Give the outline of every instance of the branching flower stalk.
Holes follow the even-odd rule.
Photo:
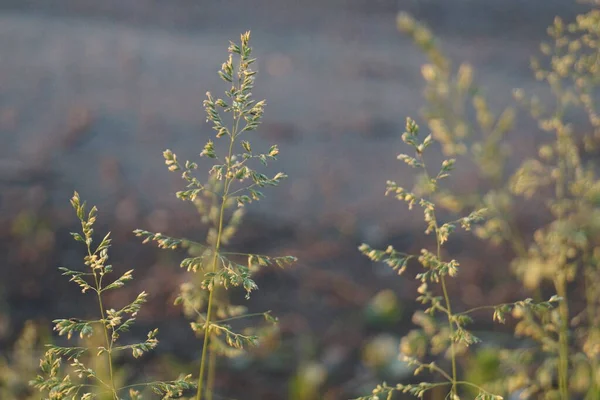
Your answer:
[[[425,83],[424,97],[426,102],[421,114],[426,121],[434,139],[440,142],[443,154],[447,157],[455,157],[461,155],[469,155],[487,186],[484,192],[478,184],[471,193],[457,194],[442,189],[436,194],[435,199],[439,206],[451,212],[460,212],[465,209],[482,207],[488,209],[488,215],[484,224],[484,230],[478,227],[477,232],[485,231],[485,238],[495,242],[506,241],[517,255],[524,256],[527,251],[525,242],[516,226],[512,198],[505,192],[507,163],[510,153],[510,145],[505,139],[514,126],[515,112],[514,107],[506,107],[499,113],[495,114],[490,108],[484,91],[476,82],[474,69],[469,63],[462,63],[454,70],[451,60],[444,54],[431,30],[406,13],[399,13],[397,20],[398,29],[409,36],[428,58],[428,62],[421,67],[421,73]],[[469,114],[474,115],[474,121],[469,118]]]
[[[558,331],[557,358],[558,396],[564,400],[571,398],[574,393],[587,392],[588,399],[597,397],[600,378],[598,374],[598,320],[589,311],[595,309],[598,297],[597,282],[599,263],[594,255],[599,247],[598,236],[600,230],[596,221],[598,214],[598,190],[597,163],[583,161],[600,143],[600,119],[595,101],[600,80],[598,39],[600,39],[600,10],[594,9],[587,13],[579,15],[574,23],[568,24],[557,17],[548,32],[552,42],[541,44],[541,50],[548,62],[532,59],[532,67],[537,79],[546,83],[552,92],[554,100],[553,109],[547,112],[541,101],[534,96],[527,100],[522,89],[515,92],[516,98],[527,107],[543,131],[553,134],[554,141],[540,145],[537,157],[526,160],[512,178],[510,188],[513,194],[528,197],[538,194],[543,196],[552,193],[544,202],[552,218],[551,222],[537,230],[534,235],[534,242],[529,247],[527,256],[516,262],[524,269],[526,265],[537,265],[539,271],[536,282],[551,281],[558,295],[566,300],[560,304],[553,322]],[[583,288],[585,295],[583,299],[588,317],[584,326],[567,303],[568,289],[574,283]],[[581,121],[571,116],[576,108],[585,110],[591,133],[577,135],[573,127]],[[589,377],[583,378],[573,372],[589,368]],[[543,387],[545,393],[555,393],[554,388]]]
[[[385,263],[400,274],[404,273],[410,260],[417,259],[425,271],[416,275],[416,279],[421,282],[418,292],[417,302],[429,306],[423,312],[417,311],[413,317],[413,321],[422,327],[422,331],[413,330],[401,341],[402,360],[415,367],[415,375],[425,371],[438,374],[443,378],[444,382],[412,384],[379,385],[370,396],[359,398],[363,400],[377,400],[384,394],[390,400],[393,392],[399,391],[421,397],[428,391],[440,387],[449,386],[448,397],[453,400],[460,399],[459,386],[475,388],[478,393],[477,400],[501,400],[502,396],[493,394],[476,384],[458,378],[457,357],[480,340],[465,328],[472,321],[469,314],[482,309],[489,308],[494,310],[493,320],[504,323],[506,314],[516,309],[521,309],[536,313],[552,308],[559,298],[555,296],[546,302],[534,303],[531,299],[492,306],[484,306],[461,312],[454,312],[447,285],[447,279],[457,277],[459,264],[456,260],[443,261],[441,249],[457,226],[469,231],[473,224],[480,222],[485,218],[486,209],[476,210],[465,217],[441,224],[436,213],[436,204],[429,199],[437,192],[440,181],[449,176],[456,160],[450,159],[443,161],[441,167],[435,176],[430,175],[423,155],[425,151],[434,141],[431,134],[421,141],[418,136],[419,129],[415,122],[408,118],[402,140],[415,149],[415,158],[402,153],[397,158],[411,167],[422,171],[413,190],[409,191],[392,181],[388,181],[386,194],[392,194],[398,199],[407,203],[410,210],[416,203],[423,209],[426,226],[426,234],[436,234],[435,254],[424,248],[417,257],[398,251],[391,246],[384,250],[374,249],[363,243],[358,249],[371,260]],[[429,353],[436,356],[449,348],[451,369],[449,373],[434,362],[426,363],[419,360]],[[442,296],[436,296],[433,290],[428,287],[432,283],[441,285]],[[444,314],[447,323],[440,325],[434,316],[439,313]]]
[[[61,266],[60,270],[81,288],[82,293],[91,292],[95,293],[98,303],[100,318],[96,320],[83,320],[76,318],[54,320],[54,330],[70,339],[77,334],[81,339],[92,338],[99,327],[104,343],[101,347],[90,347],[86,346],[66,347],[48,345],[49,349],[41,361],[42,374],[30,383],[42,392],[46,392],[50,399],[79,399],[108,398],[119,400],[123,398],[122,392],[128,392],[129,398],[133,400],[141,399],[140,388],[148,387],[163,399],[178,398],[186,391],[194,388],[190,380],[191,376],[182,377],[175,381],[142,383],[119,387],[115,379],[114,364],[115,355],[131,350],[133,357],[138,358],[158,345],[157,328],[149,332],[144,342],[125,345],[120,345],[118,341],[121,335],[130,329],[147,297],[146,292],[141,292],[133,302],[118,310],[105,308],[103,296],[107,291],[119,289],[134,278],[131,269],[110,283],[106,281],[114,269],[108,263],[108,250],[111,244],[110,233],[103,238],[99,245],[93,248],[93,226],[96,220],[97,208],[93,207],[87,214],[85,204],[80,201],[79,196],[76,192],[70,201],[81,223],[82,233],[71,233],[76,241],[85,243],[87,251],[84,261],[87,271],[72,270]],[[108,370],[108,376],[104,377],[97,371],[86,365],[85,356],[91,365],[100,360],[104,362]],[[71,362],[72,371],[62,376],[61,362],[63,358]]]
[[[253,254],[223,251],[223,247],[234,232],[241,218],[241,208],[264,197],[260,189],[269,186],[276,186],[287,176],[281,172],[269,177],[252,169],[250,163],[257,160],[264,165],[277,158],[279,151],[275,144],[265,153],[254,153],[248,140],[241,140],[242,136],[257,129],[263,116],[265,101],[254,101],[252,95],[256,71],[251,68],[255,61],[251,56],[250,33],[241,34],[241,41],[239,45],[232,42],[229,47],[229,57],[219,72],[221,79],[232,86],[225,93],[227,99],[215,98],[208,92],[204,104],[208,122],[212,123],[217,139],[225,139],[225,152],[219,154],[216,143],[209,139],[199,156],[215,160],[206,182],[202,182],[192,174],[198,167],[197,163],[188,161],[182,165],[171,150],[166,150],[163,155],[170,171],[182,171],[182,177],[187,183],[187,189],[176,193],[179,199],[194,202],[198,207],[201,195],[209,197],[210,206],[206,209],[199,207],[200,212],[206,211],[202,220],[210,225],[206,244],[170,237],[137,229],[136,235],[144,237],[144,242],[155,241],[159,247],[173,249],[181,246],[192,249],[198,255],[182,260],[181,267],[189,271],[201,273],[199,283],[189,282],[183,285],[177,303],[182,304],[187,315],[194,315],[197,321],[191,323],[192,330],[204,336],[198,376],[196,399],[212,399],[217,354],[235,355],[248,345],[256,345],[259,336],[236,333],[228,323],[243,316],[246,309],[231,305],[218,299],[221,288],[244,287],[247,299],[257,287],[251,274],[261,267],[276,265],[282,267],[296,261],[292,256],[275,257]],[[225,126],[222,113],[230,114],[231,126]],[[258,314],[270,322],[277,321],[267,312]],[[241,264],[237,259],[245,259],[245,264]],[[225,336],[225,342],[220,341],[219,336]],[[230,214],[228,209],[238,207]]]

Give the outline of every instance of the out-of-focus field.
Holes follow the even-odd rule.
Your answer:
[[[394,156],[405,149],[400,139],[406,115],[417,118],[422,105],[420,67],[426,58],[396,29],[396,12],[406,10],[430,25],[452,61],[473,63],[479,81],[497,110],[510,101],[512,88],[536,88],[527,64],[556,14],[571,19],[582,8],[568,0],[513,0],[349,1],[233,0],[229,1],[75,0],[40,1],[1,0],[0,5],[0,321],[0,351],[11,344],[26,319],[48,322],[54,318],[85,314],[77,290],[63,283],[56,266],[79,261],[82,249],[74,244],[67,233],[76,226],[68,201],[74,190],[100,209],[100,222],[116,236],[112,260],[116,268],[136,268],[133,290],[150,292],[150,304],[140,318],[142,325],[160,325],[162,342],[156,358],[168,353],[185,361],[197,358],[198,346],[171,300],[182,277],[176,257],[141,245],[131,233],[135,227],[201,239],[204,233],[193,208],[172,196],[183,183],[165,168],[161,152],[171,147],[182,158],[195,158],[212,131],[204,122],[202,103],[206,91],[221,92],[223,88],[216,73],[226,55],[228,41],[251,29],[259,73],[254,96],[267,99],[266,120],[251,142],[257,147],[278,143],[282,159],[272,167],[286,172],[290,177],[278,190],[266,191],[267,199],[251,207],[236,244],[246,249],[298,255],[300,262],[293,270],[266,272],[257,280],[261,289],[254,296],[250,307],[273,309],[280,316],[283,340],[280,352],[249,372],[241,373],[227,395],[248,399],[288,399],[288,383],[302,365],[315,361],[327,369],[326,398],[337,399],[375,382],[360,362],[362,346],[379,328],[370,327],[362,309],[379,290],[392,287],[402,301],[413,299],[413,288],[362,257],[355,248],[362,240],[376,245],[393,241],[418,249],[422,230],[420,215],[408,215],[404,206],[383,196],[386,179],[411,179]],[[481,260],[494,256],[496,265],[501,265],[502,255],[460,238],[449,250],[462,254],[465,279],[453,293],[466,304],[502,302],[513,290],[506,270],[484,270]],[[534,147],[535,136],[527,130],[535,125],[524,120],[519,124],[515,162]],[[452,187],[458,192],[478,182],[468,167],[459,168]],[[401,323],[387,329],[400,336],[411,317],[409,302]],[[223,366],[225,378],[236,368]]]

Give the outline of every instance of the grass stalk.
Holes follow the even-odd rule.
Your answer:
[[[586,257],[585,262],[585,278],[584,282],[585,286],[586,302],[587,322],[589,326],[589,330],[588,335],[597,335],[599,328],[597,324],[597,309],[596,304],[597,300],[594,285],[597,284],[595,277],[597,276],[597,272],[592,264],[590,257]],[[586,399],[590,400],[600,398],[600,389],[598,382],[599,361],[597,357],[592,357],[590,360],[590,382],[591,382]]]
[[[105,313],[100,290],[98,290],[98,296],[99,307],[101,315],[102,320],[102,325],[107,352],[107,358],[109,374],[109,384],[112,396],[114,400],[119,400],[117,393],[115,384],[114,379],[113,364],[112,355],[112,343],[109,337],[108,329],[106,327],[106,320]],[[95,279],[98,286],[98,277],[94,274]]]
[[[207,385],[206,400],[213,400],[213,396],[216,376],[216,372],[217,352],[213,345],[209,349],[209,356],[207,378]]]
[[[454,334],[453,317],[451,303],[447,288],[445,276],[443,274],[440,279],[444,298],[450,336],[451,370],[452,368],[451,393],[452,396],[458,396],[457,387],[457,376],[456,353],[456,345],[454,339]],[[432,213],[433,217],[433,221],[436,237],[436,255],[438,260],[442,260],[441,255],[442,239],[440,236],[440,230],[435,211]],[[427,170],[425,161],[421,153],[417,156],[420,161],[426,177],[429,182],[432,181],[431,177]]]
[[[99,278],[95,270],[94,270],[93,274],[98,302],[101,318],[101,322],[106,348],[109,377],[109,389],[114,400],[119,400],[114,379],[112,352],[112,340],[110,340],[107,325],[105,309],[102,299],[102,274]],[[87,244],[88,255],[91,259],[93,255],[91,249],[90,244]]]
[[[454,334],[454,329],[452,319],[452,313],[450,299],[448,293],[446,284],[445,277],[441,277],[441,284],[442,288],[447,311],[448,323],[450,331],[450,345],[451,357],[452,379],[452,386],[451,393],[456,396],[458,395],[456,386],[457,378],[456,353],[455,343],[453,338]],[[439,244],[438,246],[438,258],[439,256]]]
[[[234,112],[234,125],[230,136],[230,140],[226,165],[225,181],[222,194],[219,214],[217,232],[213,255],[213,259],[211,265],[211,272],[215,273],[218,268],[219,254],[223,231],[223,222],[230,188],[234,179],[230,173],[235,140],[237,136],[239,127],[239,121],[241,116]],[[205,370],[208,362],[207,358],[208,350],[210,343],[210,328],[212,313],[215,288],[214,285],[210,288],[208,300],[206,320],[204,327],[204,336],[201,360],[198,381],[198,388],[196,400],[202,400],[202,396]],[[208,396],[212,397],[212,393]]]
[[[569,311],[566,285],[566,281],[564,277],[560,276],[555,279],[555,288],[558,295],[563,298],[558,307],[560,317],[559,334],[559,363],[558,368],[559,392],[562,400],[569,400],[569,394],[568,380],[569,374],[569,320]]]

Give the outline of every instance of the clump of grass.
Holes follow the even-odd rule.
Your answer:
[[[400,153],[398,159],[420,172],[413,190],[408,190],[392,181],[388,181],[386,194],[391,194],[399,200],[406,202],[410,210],[416,204],[422,208],[426,225],[425,233],[435,236],[433,251],[424,247],[418,255],[407,254],[390,246],[383,250],[375,249],[364,243],[358,249],[373,261],[384,262],[399,274],[403,274],[411,260],[416,260],[424,270],[414,277],[421,282],[416,300],[428,308],[414,313],[413,320],[422,329],[412,331],[403,339],[400,347],[402,360],[415,367],[415,375],[428,371],[442,377],[442,382],[423,382],[416,384],[379,385],[369,396],[358,398],[364,400],[378,400],[384,396],[389,399],[398,391],[421,397],[430,390],[447,387],[447,399],[460,400],[461,387],[473,388],[478,392],[476,400],[501,400],[502,396],[491,393],[477,384],[460,379],[457,358],[480,340],[466,327],[473,321],[469,314],[484,309],[493,310],[493,320],[504,323],[506,314],[516,309],[538,313],[551,308],[559,299],[555,296],[546,302],[534,303],[531,299],[498,305],[481,307],[459,312],[453,304],[448,291],[448,280],[458,276],[459,264],[455,259],[446,260],[441,249],[458,226],[468,231],[485,218],[486,210],[480,209],[455,220],[442,223],[439,217],[436,204],[432,200],[442,180],[448,176],[455,163],[454,159],[444,160],[436,174],[431,176],[423,153],[435,142],[431,134],[421,140],[417,124],[408,118],[402,140],[415,150],[415,157]],[[445,353],[449,356],[449,370],[434,361],[428,362],[423,360],[429,356],[438,356]],[[443,320],[436,319],[436,315],[443,315]]]
[[[120,336],[129,330],[134,323],[137,315],[147,298],[147,292],[142,292],[130,303],[119,309],[107,308],[104,297],[107,292],[121,288],[133,278],[133,270],[127,271],[115,279],[111,279],[113,268],[108,262],[108,251],[111,244],[110,233],[106,234],[97,246],[93,246],[94,224],[96,220],[97,208],[93,207],[87,213],[85,204],[80,201],[80,195],[76,192],[70,201],[81,223],[81,233],[71,233],[76,241],[84,243],[87,251],[84,260],[85,270],[61,267],[62,274],[80,287],[83,293],[90,293],[96,297],[98,304],[98,318],[91,320],[72,318],[54,320],[54,330],[71,340],[74,335],[84,341],[80,346],[68,346],[48,345],[48,349],[40,363],[41,373],[30,383],[50,399],[110,399],[119,400],[127,397],[133,400],[142,399],[140,390],[147,387],[164,399],[179,398],[186,391],[194,388],[190,375],[168,382],[156,382],[142,383],[120,386],[115,373],[116,358],[129,351],[136,358],[158,346],[157,329],[148,332],[146,340],[139,343],[121,344]],[[84,339],[99,342],[96,347],[86,343]],[[63,360],[68,360],[70,368],[62,368]]]
[[[501,350],[498,355],[505,373],[498,386],[506,393],[520,393],[521,398],[535,397],[566,400],[578,395],[592,400],[600,396],[599,349],[600,345],[598,310],[600,295],[597,288],[599,275],[598,185],[596,155],[600,136],[600,122],[596,103],[600,73],[598,68],[600,12],[597,1],[589,1],[593,8],[570,24],[557,17],[548,31],[551,41],[540,46],[545,59],[532,58],[532,68],[536,79],[546,84],[551,95],[540,98],[516,89],[515,97],[531,114],[541,130],[553,135],[538,146],[536,156],[526,158],[512,175],[506,166],[507,144],[503,138],[512,130],[514,110],[509,106],[497,119],[487,107],[481,90],[473,84],[471,67],[464,63],[453,75],[450,62],[437,47],[432,32],[406,14],[401,14],[398,19],[399,28],[410,35],[429,57],[430,63],[423,67],[423,75],[427,83],[425,95],[427,103],[424,113],[434,137],[441,141],[445,155],[471,154],[481,176],[487,178],[488,191],[461,197],[446,196],[437,200],[456,210],[473,205],[486,207],[490,218],[474,231],[480,237],[513,250],[514,256],[511,265],[516,277],[538,298],[542,292],[550,288],[564,300],[558,307],[536,314],[521,309],[513,313],[519,320],[515,333],[534,342],[523,342],[518,350]],[[531,237],[516,226],[516,208],[522,200],[534,202],[538,210],[546,212],[546,221],[537,226]],[[467,116],[468,107],[473,107],[476,123],[472,124]]]
[[[208,178],[201,180],[194,175],[199,166],[196,162],[188,161],[182,163],[171,150],[164,151],[165,162],[169,170],[180,172],[183,180],[187,182],[187,188],[176,193],[179,199],[192,202],[196,205],[202,216],[202,221],[209,226],[208,236],[205,242],[175,238],[138,229],[135,234],[144,238],[144,242],[154,241],[160,248],[169,249],[184,247],[191,251],[191,256],[183,260],[180,266],[190,272],[197,274],[198,278],[182,285],[177,303],[182,304],[187,315],[192,316],[191,329],[203,339],[198,377],[196,400],[209,399],[213,397],[216,359],[218,355],[236,355],[246,347],[257,344],[259,336],[246,332],[236,332],[229,322],[245,317],[260,316],[271,322],[277,321],[270,313],[246,314],[246,308],[232,305],[228,300],[225,290],[236,287],[242,288],[246,293],[246,299],[258,288],[251,275],[260,268],[275,265],[283,267],[297,260],[291,256],[275,257],[224,250],[227,243],[234,233],[241,220],[243,206],[263,198],[262,188],[278,185],[287,176],[281,172],[270,177],[253,169],[253,163],[257,162],[265,166],[277,159],[279,148],[275,144],[265,152],[256,152],[246,136],[257,129],[264,113],[265,100],[255,101],[252,96],[256,71],[252,70],[255,59],[251,57],[250,32],[241,35],[240,44],[230,42],[229,56],[219,71],[220,78],[230,85],[223,98],[216,98],[209,92],[204,103],[208,122],[212,123],[217,139],[225,143],[217,143],[209,139],[199,155],[215,162],[208,172]]]
[[[536,79],[546,83],[554,96],[550,107],[535,96],[528,96],[521,90],[514,91],[516,99],[528,109],[542,131],[549,133],[552,139],[539,145],[537,156],[526,159],[508,182],[508,189],[513,196],[528,200],[537,196],[549,217],[549,222],[540,225],[526,245],[526,252],[513,261],[514,270],[527,288],[535,289],[549,284],[565,300],[542,321],[536,321],[525,313],[517,328],[520,335],[534,339],[539,344],[539,348],[513,354],[522,362],[512,362],[517,375],[521,377],[521,385],[524,395],[563,399],[584,395],[590,400],[600,397],[600,372],[599,368],[600,346],[600,322],[598,315],[600,294],[597,283],[600,276],[600,230],[598,210],[600,187],[594,155],[600,142],[600,120],[595,99],[600,79],[598,64],[600,31],[600,12],[597,8],[577,17],[575,22],[567,24],[558,16],[548,31],[551,42],[541,44],[541,51],[547,60],[532,59],[532,66]],[[578,133],[575,127],[583,125],[586,118],[588,126]],[[527,366],[535,366],[533,375],[526,370]],[[544,362],[536,364],[535,360],[542,358]],[[584,296],[577,296],[576,287]]]
[[[22,330],[12,349],[4,355],[0,357],[0,398],[4,399],[27,400],[33,400],[39,397],[38,393],[29,385],[29,380],[36,374],[39,367],[39,360],[40,356],[43,352],[41,345],[45,331],[32,321],[27,321],[24,325]]]

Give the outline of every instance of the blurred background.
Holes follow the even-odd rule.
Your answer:
[[[178,307],[172,305],[179,283],[187,278],[177,265],[182,255],[144,246],[130,233],[136,228],[203,240],[204,231],[195,209],[173,196],[184,184],[165,168],[161,152],[169,147],[182,159],[195,158],[213,132],[206,123],[202,104],[206,90],[219,95],[225,89],[216,73],[226,56],[227,43],[250,29],[259,71],[254,97],[268,100],[263,124],[250,141],[257,147],[279,144],[281,158],[268,171],[283,171],[291,177],[278,188],[266,191],[267,199],[248,207],[248,215],[231,247],[270,254],[294,254],[300,261],[293,269],[263,272],[257,279],[260,288],[248,303],[251,310],[271,309],[281,319],[280,336],[272,351],[255,351],[245,358],[222,361],[217,385],[224,398],[263,399],[341,399],[366,393],[383,378],[399,380],[413,373],[394,359],[400,337],[410,329],[416,286],[360,255],[356,248],[362,241],[380,247],[388,243],[407,250],[420,249],[423,229],[420,212],[410,214],[404,205],[384,196],[386,179],[412,183],[411,172],[396,160],[396,155],[407,150],[400,139],[407,115],[417,119],[423,103],[421,69],[426,57],[396,27],[397,12],[406,11],[431,27],[451,61],[473,63],[479,83],[489,95],[491,109],[498,110],[510,102],[512,88],[536,89],[528,63],[556,14],[570,20],[584,7],[567,0],[328,0],[320,1],[264,0],[103,0],[0,0],[0,353],[8,355],[29,320],[34,322],[41,341],[50,338],[51,319],[87,315],[79,290],[60,277],[57,266],[78,264],[84,252],[69,235],[78,225],[68,201],[74,190],[100,210],[97,231],[113,231],[112,262],[116,270],[136,269],[130,292],[110,299],[119,305],[143,289],[151,298],[139,319],[139,332],[158,325],[162,344],[145,362],[155,371],[195,371],[200,349]],[[455,298],[469,306],[516,299],[519,293],[503,266],[503,253],[468,237],[458,236],[448,248],[462,263],[464,280],[451,288]],[[454,191],[471,190],[479,178],[468,168],[459,168],[452,182]],[[520,124],[518,151],[524,154],[534,148],[536,137],[527,131],[533,122]],[[40,354],[31,353],[35,368]]]

